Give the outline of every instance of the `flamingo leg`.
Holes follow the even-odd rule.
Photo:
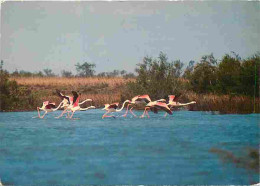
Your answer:
[[[132,104],[128,104],[127,107],[126,111],[124,115],[122,115],[122,117],[126,117],[128,112],[129,106]]]
[[[69,118],[70,116],[70,114],[68,114],[72,111],[67,111],[67,115],[66,118]]]
[[[47,111],[45,111],[44,115],[40,118],[44,118],[47,113]]]
[[[133,112],[133,110],[132,112],[133,106],[130,110],[131,114],[135,117],[137,117]]]
[[[69,118],[71,119],[73,116],[75,112],[76,111],[73,111],[71,116]]]
[[[165,117],[169,114],[166,112],[164,116]],[[170,111],[173,107],[172,105],[170,108]]]
[[[41,118],[40,114],[39,107],[37,107],[38,115],[39,118]]]
[[[140,117],[141,118],[143,118],[145,115],[147,108],[148,107],[146,107],[143,113]]]
[[[59,118],[63,116],[64,114],[65,112],[66,114],[67,109],[66,109],[61,113],[62,114],[57,117],[54,118]]]
[[[149,119],[150,117],[147,110],[146,109],[146,114]]]

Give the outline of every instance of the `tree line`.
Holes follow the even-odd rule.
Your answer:
[[[91,77],[95,76],[100,77],[118,77],[131,78],[135,77],[135,74],[130,72],[128,72],[125,70],[114,70],[110,72],[101,72],[97,74],[94,72],[96,72],[95,69],[96,65],[93,63],[85,62],[81,64],[79,63],[78,63],[75,65],[76,71],[78,73],[74,74],[70,71],[64,70],[61,71],[61,77],[66,77],[70,78],[71,77]],[[55,74],[51,69],[47,68],[42,70],[44,71],[43,72],[41,71],[36,72],[32,72],[21,70],[20,71],[16,70],[14,72],[10,73],[11,76],[18,77],[57,77],[60,75]]]
[[[75,76],[69,71],[62,71],[62,77],[115,77],[119,76],[124,77],[134,77],[135,81],[128,82],[124,88],[122,86],[121,99],[129,99],[135,95],[145,94],[149,94],[153,100],[166,97],[171,94],[184,94],[188,92],[193,92],[198,95],[205,94],[239,96],[241,95],[251,97],[255,96],[259,98],[260,66],[260,51],[244,59],[237,54],[233,52],[226,54],[220,59],[216,59],[212,53],[207,55],[202,56],[200,60],[196,62],[192,60],[186,67],[182,61],[178,60],[169,60],[166,53],[160,52],[157,58],[147,56],[143,58],[142,62],[137,65],[135,70],[136,74],[128,73],[124,70],[115,70],[111,72],[103,72],[95,75],[95,70],[96,64],[85,62],[81,64],[79,62],[75,65],[77,73]],[[11,110],[18,107],[31,109],[27,107],[33,106],[37,99],[30,89],[19,86],[14,80],[10,80],[10,76],[27,77],[35,76],[48,77],[56,76],[51,69],[45,69],[41,72],[34,73],[23,71],[15,71],[11,73],[3,69],[3,60],[1,60],[0,69],[0,110]]]
[[[165,53],[161,52],[157,58],[153,58],[148,56],[144,57],[141,63],[137,64],[136,73],[137,73],[136,82],[130,82],[126,91],[126,94],[130,95],[143,94],[150,94],[154,99],[158,99],[170,94],[178,94],[189,91],[192,91],[199,94],[206,94],[210,93],[219,95],[221,94],[236,95],[255,96],[259,97],[260,65],[260,54],[259,52],[245,59],[241,59],[239,55],[233,52],[226,54],[219,60],[216,59],[212,53],[211,54],[202,56],[199,62],[191,61],[184,69],[184,63],[179,60],[170,61]]]

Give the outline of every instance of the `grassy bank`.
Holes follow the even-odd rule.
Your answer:
[[[12,110],[14,111],[35,110],[37,106],[41,106],[42,102],[47,100],[52,101],[58,104],[61,100],[56,94],[56,89],[63,91],[66,95],[71,95],[71,89],[81,93],[81,100],[89,98],[93,99],[94,101],[93,105],[97,107],[102,107],[106,103],[119,102],[124,100],[121,99],[131,99],[132,95],[128,97],[124,93],[127,83],[135,81],[135,79],[125,79],[120,77],[108,78],[88,77],[90,78],[72,78],[50,77],[30,77],[16,78],[12,77],[9,79],[17,81],[20,90],[23,90],[24,98],[28,100],[25,104],[21,105],[17,104]],[[187,107],[187,109],[195,111],[218,111],[225,114],[234,113],[252,113],[254,108],[253,105],[253,98],[244,96],[217,95],[209,94],[197,94],[193,92],[186,92],[180,97],[179,101],[182,102],[196,101],[197,104]],[[259,108],[260,100],[256,98],[256,113],[260,112]],[[23,97],[19,98],[23,100]]]
[[[198,103],[191,107],[192,110],[201,111],[218,111],[222,114],[233,114],[231,113],[246,114],[253,113],[254,111],[254,102],[252,97],[243,96],[223,95],[203,94],[197,94],[193,92],[188,92],[183,95],[182,98],[183,101],[195,100]],[[255,103],[256,101],[255,107],[255,111],[256,113],[260,113],[260,99],[256,97]]]
[[[26,89],[32,96],[35,101],[29,105],[31,107],[23,108],[19,108],[15,110],[31,110],[31,108],[35,108],[43,103],[42,102],[47,100],[52,101],[58,104],[61,100],[57,95],[55,90],[57,89],[61,90],[64,94],[68,95],[72,95],[71,92],[73,90],[81,93],[81,100],[85,99],[90,98],[94,100],[94,105],[98,107],[102,106],[106,103],[110,103],[120,101],[121,92],[121,88],[125,86],[127,82],[134,81],[134,79],[125,79],[120,77],[110,78],[100,78],[96,77],[82,78],[72,78],[50,77],[25,77],[19,78],[11,77],[10,80],[15,80],[22,89]]]

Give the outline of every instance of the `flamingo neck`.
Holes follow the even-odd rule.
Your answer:
[[[121,108],[121,109],[115,111],[118,112],[122,111],[126,102],[129,102],[127,99],[123,104]]]
[[[78,104],[80,105],[88,101],[93,101],[91,99],[87,99],[85,100]]]
[[[54,111],[58,110],[61,106],[63,102],[62,102],[58,105],[59,106],[52,110]]]

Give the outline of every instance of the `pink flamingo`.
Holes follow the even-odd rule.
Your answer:
[[[183,103],[177,102],[177,99],[175,95],[169,95],[168,98],[169,96],[169,100],[167,104],[167,105],[171,107],[170,108],[176,107],[187,106],[185,105],[195,104],[196,102],[197,101],[192,101],[187,103]]]
[[[109,116],[106,114],[113,112],[119,112],[123,110],[125,104],[130,102],[130,100],[126,100],[126,102],[125,100],[121,108],[119,109],[117,109],[119,105],[118,101],[117,103],[107,104],[105,104],[105,107],[101,110],[105,110],[107,111],[102,117],[102,119],[106,117],[116,117],[114,116]]]
[[[59,97],[60,96],[63,100],[62,99],[63,106],[62,104],[61,108],[65,108],[63,112],[62,112],[60,116],[59,116],[55,118],[59,118],[63,116],[63,114],[67,112],[67,117],[69,117],[69,112],[71,112],[73,107],[74,112],[72,113],[74,114],[75,111],[78,110],[82,111],[90,109],[95,108],[94,106],[86,107],[88,108],[83,108],[79,107],[79,105],[80,105],[86,102],[91,101],[91,102],[94,100],[90,99],[87,99],[80,103],[79,104],[78,102],[78,107],[74,107],[76,106],[72,103],[77,102],[73,100],[77,99],[78,95],[75,91],[72,91],[72,93],[74,96],[75,97],[67,96],[63,95],[59,90],[56,90],[56,91]]]
[[[192,101],[187,103],[183,103],[177,102],[177,100],[179,96],[178,97],[174,95],[169,95],[168,97],[169,99],[167,103],[167,104],[172,111],[173,108],[185,106],[193,104],[196,104],[196,101]],[[167,113],[164,115],[167,116]]]
[[[150,102],[151,102],[151,100],[149,96],[150,95],[138,95],[134,97],[133,97],[129,103],[127,107],[126,111],[124,115],[121,116],[126,117],[128,112],[129,106],[134,104],[137,105],[146,104]],[[138,117],[132,112],[133,106],[130,110],[131,114],[135,117]]]
[[[92,99],[87,99],[80,103],[79,102],[80,95],[78,95],[78,93],[74,91],[72,91],[73,96],[73,100],[72,104],[67,107],[68,110],[69,108],[71,113],[72,111],[72,115],[69,118],[71,119],[76,111],[82,111],[90,109],[95,108],[95,106],[91,106],[86,108],[82,108],[78,105],[82,104],[87,101],[92,101]]]
[[[57,108],[55,108],[55,104],[54,102],[52,103],[48,102],[50,101],[47,101],[43,102],[43,103],[42,107],[37,107],[38,115],[39,118],[44,118],[44,117],[47,113],[55,111],[59,109],[62,103],[62,101]],[[45,112],[42,117],[40,114],[40,110],[45,111]]]
[[[171,115],[172,115],[172,112],[168,106],[165,102],[167,100],[162,99],[161,100],[153,101],[154,102],[149,102],[146,106],[144,112],[140,117],[141,118],[143,118],[145,115],[146,114],[149,119],[148,109],[149,110],[150,110],[154,112],[154,113],[158,113],[158,109],[162,110]]]

